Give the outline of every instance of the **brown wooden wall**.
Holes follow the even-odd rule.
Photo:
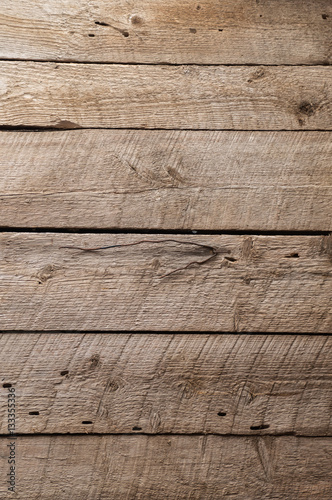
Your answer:
[[[332,3],[328,0],[140,0],[129,2],[122,0],[2,0],[0,11],[0,392],[0,498],[26,500],[184,500],[331,499],[332,313],[332,69]]]

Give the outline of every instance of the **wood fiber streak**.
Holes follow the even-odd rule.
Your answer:
[[[139,0],[134,2],[98,0],[63,0],[59,2],[2,0],[0,20],[0,57],[25,59],[96,62],[179,63],[224,64],[331,64],[331,29],[332,9],[330,0],[270,0],[259,2],[255,0],[201,0],[197,1],[183,0]]]
[[[10,334],[0,336],[0,362],[2,383],[15,387],[17,395],[16,420],[17,432],[26,434],[43,433],[135,433],[137,428],[146,433],[190,433],[239,434],[245,435],[294,433],[300,435],[324,436],[332,434],[330,411],[332,399],[332,337],[241,335],[181,334],[65,334]],[[6,406],[0,406],[0,433],[7,434]],[[8,389],[1,387],[1,393],[6,397]]]
[[[0,241],[2,257],[0,272],[0,330],[112,330],[189,331],[331,333],[331,236],[239,236],[223,235],[171,236],[177,240],[214,246],[218,255],[202,266],[195,265],[166,277],[164,275],[197,261],[201,262],[212,255],[209,249],[171,242],[147,243],[132,247],[116,248],[95,252],[60,247],[67,245],[89,247],[129,243],[144,239],[163,240],[166,235],[78,235],[54,233],[1,233]]]
[[[332,73],[329,67],[254,67],[198,66],[94,65],[21,62],[0,62],[0,126],[32,126],[66,128],[141,128],[184,129],[305,130],[332,130],[331,98]]]
[[[331,132],[240,132],[101,130],[72,130],[51,132],[0,132],[0,225],[4,227],[105,228],[240,230],[332,230],[332,171],[331,167],[332,147]]]
[[[97,500],[178,499],[212,500],[230,497],[249,500],[265,499],[288,500],[307,500],[311,498],[330,500],[332,475],[331,470],[332,438],[270,437],[172,436],[56,436],[18,437],[17,448],[21,452],[17,468],[17,477],[20,481],[15,498],[22,500],[69,500]],[[0,458],[1,470],[7,470],[8,439],[0,438]],[[2,481],[0,487],[1,499],[14,498]]]

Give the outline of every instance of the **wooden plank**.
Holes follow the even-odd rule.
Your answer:
[[[111,10],[107,0],[64,0],[58,2],[2,0],[0,23],[0,57],[25,59],[99,62],[178,63],[226,64],[331,64],[331,27],[332,9],[330,0],[285,0],[257,2],[253,0],[200,0],[195,2],[188,0],[169,0],[166,4],[161,0],[139,0],[133,5],[121,0],[113,1]]]
[[[332,73],[329,67],[283,67],[175,66],[68,64],[23,62],[0,62],[0,126],[33,126],[67,128],[87,127],[100,128],[230,129],[261,130],[332,129],[331,97],[332,93]]]
[[[7,227],[108,228],[238,230],[332,230],[332,170],[330,165],[332,154],[332,137],[330,132],[239,132],[112,130],[73,130],[50,132],[0,132],[0,226]]]
[[[15,472],[16,488],[15,498],[22,500],[50,500],[131,499],[200,499],[235,498],[253,500],[266,498],[304,500],[311,498],[329,500],[331,495],[331,468],[332,438],[299,438],[290,436],[276,437],[164,436],[93,436],[19,436],[16,442],[17,463]],[[13,498],[13,493],[7,491],[8,445],[11,441],[0,438],[0,459],[2,475],[0,489],[2,499]]]
[[[1,279],[0,330],[111,330],[283,332],[331,333],[331,236],[261,236],[207,235],[188,236],[178,235],[82,234],[38,233],[6,233],[1,233],[0,241],[2,256],[0,275]],[[87,252],[62,246],[74,245],[87,248],[106,245],[127,244],[144,240],[165,240],[165,236],[181,242],[162,241],[94,252]],[[187,265],[208,260],[204,265]],[[205,249],[189,243],[208,245]]]
[[[7,334],[0,336],[0,361],[2,386],[1,393],[5,398],[9,389],[16,393],[16,431],[20,433],[136,433],[135,429],[151,434],[162,433],[184,434],[189,433],[240,434],[244,435],[293,433],[299,435],[326,436],[332,434],[330,411],[332,399],[332,338],[319,336],[178,334],[73,334]],[[0,433],[7,433],[7,405],[0,407]]]

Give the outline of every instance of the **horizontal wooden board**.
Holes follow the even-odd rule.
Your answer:
[[[19,227],[108,228],[238,230],[332,230],[332,136],[330,132],[239,132],[124,130],[72,130],[49,132],[0,132],[0,225]]]
[[[218,498],[231,498],[251,500],[263,499],[296,500],[315,498],[322,500],[330,500],[332,475],[331,466],[332,438],[262,437],[180,436],[54,436],[18,437],[16,444],[17,463],[15,473],[16,486],[15,495],[7,490],[7,479],[9,447],[10,439],[0,438],[0,460],[2,475],[0,482],[1,499],[16,498],[22,500],[72,500],[147,499],[151,500],[170,499],[181,499],[214,500]]]
[[[0,126],[33,126],[67,128],[87,127],[98,128],[132,128],[193,129],[298,130],[332,129],[331,97],[332,93],[332,72],[329,67],[286,67],[172,66],[79,64],[16,62],[0,62]]]
[[[239,434],[245,435],[293,433],[299,435],[332,435],[330,412],[332,400],[332,337],[323,336],[183,334],[108,334],[104,333],[80,334],[21,334],[7,333],[0,336],[1,395],[5,398],[9,389],[16,394],[16,431],[20,433],[136,433],[190,433]],[[7,434],[7,405],[0,407],[0,434]]]
[[[112,1],[111,8],[107,0],[64,0],[60,2],[1,0],[0,58],[113,62],[233,64],[327,64],[331,62],[331,27],[332,9],[330,0],[284,0],[259,2],[254,0],[226,0],[222,2],[215,0],[170,0],[166,3],[161,0],[139,0],[132,4],[122,0]]]
[[[331,236],[302,236],[164,235],[25,233],[1,233],[0,244],[2,259],[0,265],[0,330],[99,330],[200,331],[297,332],[330,333],[332,324],[331,293]],[[147,239],[159,242],[90,252],[64,247],[72,244],[87,248],[118,244],[127,244]],[[181,243],[160,241],[166,237],[174,239]],[[208,248],[198,247],[194,244],[205,244]],[[192,264],[208,260],[204,265]]]

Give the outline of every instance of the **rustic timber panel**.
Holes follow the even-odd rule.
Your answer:
[[[332,73],[328,67],[281,67],[173,66],[78,64],[22,62],[0,62],[0,126],[34,126],[68,128],[86,127],[121,128],[209,129],[281,130],[303,129],[307,130],[332,129],[331,97]]]
[[[50,334],[11,334],[0,336],[0,376],[5,387],[0,390],[6,396],[9,383],[15,388],[17,404],[16,409],[16,432],[21,433],[130,433],[134,432],[183,434],[190,433],[239,434],[273,434],[292,433],[302,435],[332,435],[330,411],[332,399],[332,337],[259,335],[161,334]],[[0,407],[0,433],[5,434],[7,430],[6,407]]]
[[[19,437],[16,443],[21,455],[16,472],[20,485],[14,498],[34,500],[73,500],[180,499],[215,500],[221,498],[231,498],[251,500],[263,499],[296,500],[315,498],[330,500],[332,475],[331,468],[332,440],[325,438],[271,437],[179,436],[51,436]],[[0,438],[0,459],[1,469],[6,471],[9,439]],[[13,494],[7,491],[7,485],[0,481],[1,499],[13,498]]]
[[[296,332],[327,333],[331,332],[331,236],[244,236],[222,235],[170,236],[180,242],[146,243],[131,247],[116,248],[95,252],[62,247],[68,245],[78,245],[86,248],[108,245],[133,243],[143,239],[162,240],[166,236],[150,235],[91,235],[14,233],[1,233],[0,241],[3,258],[1,265],[1,308],[0,329],[5,330],[125,330]],[[201,262],[209,258],[209,263],[183,268],[194,262]],[[209,248],[195,247],[188,242],[208,245]],[[179,268],[183,269],[167,276]]]
[[[0,225],[17,227],[110,228],[239,230],[332,230],[332,134],[328,132],[240,132],[112,130],[72,130],[49,132],[0,132]]]
[[[327,64],[331,62],[331,27],[332,9],[330,0],[284,0],[259,2],[255,0],[201,0],[197,1],[183,0],[141,0],[130,3],[120,0],[109,2],[105,0],[63,0],[59,2],[2,0],[0,20],[0,57],[6,58],[108,62],[234,64]]]

